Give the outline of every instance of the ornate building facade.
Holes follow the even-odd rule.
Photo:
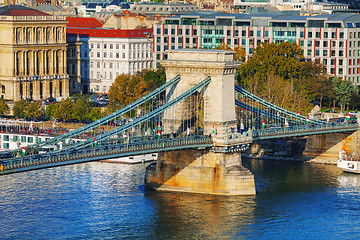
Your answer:
[[[26,99],[39,100],[49,98],[68,97],[70,92],[69,85],[69,77],[67,73],[66,52],[67,48],[66,39],[66,18],[62,16],[53,16],[27,7],[16,5],[0,7],[0,97],[9,100],[15,100]]]

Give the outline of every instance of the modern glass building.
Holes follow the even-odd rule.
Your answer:
[[[218,46],[222,43],[228,44],[232,48],[240,46],[245,49],[247,56],[247,61],[252,55],[254,50],[260,42],[279,43],[287,41],[291,42],[295,42],[303,49],[305,58],[314,60],[325,65],[329,74],[337,76],[344,79],[348,79],[358,85],[360,84],[360,15],[352,14],[333,14],[313,16],[300,16],[298,12],[272,12],[253,15],[247,14],[231,14],[219,12],[201,12],[164,18],[163,23],[154,25],[153,38],[154,63],[160,60],[167,59],[167,55],[166,50],[170,49],[193,48],[199,48],[210,49]]]

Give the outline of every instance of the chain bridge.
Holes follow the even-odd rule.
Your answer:
[[[12,157],[1,159],[0,175],[63,165],[150,153],[163,153],[157,163],[149,167],[146,179],[151,187],[169,190],[180,182],[186,182],[183,187],[175,190],[195,192],[221,194],[254,194],[251,173],[241,166],[240,153],[254,141],[279,138],[284,138],[341,132],[352,132],[358,130],[358,123],[335,123],[313,119],[288,111],[262,99],[234,84],[235,69],[240,64],[232,60],[232,53],[227,51],[175,50],[169,52],[169,59],[163,62],[167,75],[167,82],[161,87],[123,108],[97,121],[72,131],[27,147],[23,156],[21,149],[10,152]],[[193,164],[209,170],[205,178],[203,171],[200,175],[192,168],[188,174],[184,169]],[[187,183],[190,176],[202,175],[195,182],[210,181],[206,186]],[[39,150],[46,145],[59,145],[58,150],[40,154]],[[214,190],[214,176],[219,174],[221,168],[220,185]],[[187,158],[193,153],[202,155],[180,163],[180,158]],[[241,186],[233,186],[236,181],[241,182]],[[173,176],[177,176],[175,185]],[[208,189],[208,185],[212,185],[212,190]],[[244,180],[247,187],[244,191]],[[201,164],[196,161],[201,158]]]

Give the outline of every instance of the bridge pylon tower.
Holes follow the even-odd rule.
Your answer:
[[[203,100],[203,108],[198,110],[202,112],[203,119],[196,119],[202,122],[201,126],[205,134],[211,134],[217,143],[222,140],[236,128],[236,117],[234,97],[234,84],[235,70],[241,63],[233,60],[233,52],[229,51],[219,50],[185,49],[181,50],[170,50],[168,53],[168,59],[160,62],[166,71],[167,81],[180,74],[180,80],[175,89],[167,89],[167,99],[170,100],[176,97],[177,93],[181,93],[191,88],[209,76],[211,81],[200,96]],[[195,100],[189,99],[176,105],[176,110],[170,109],[165,112],[163,119],[165,132],[169,132],[173,130],[181,129],[181,123],[189,119],[194,119],[195,112],[190,109],[194,107]]]
[[[179,75],[181,80],[166,92],[166,101],[170,101],[193,87],[204,80],[210,78],[211,82],[199,92],[183,101],[177,103],[175,107],[167,109],[162,117],[163,131],[169,133],[189,134],[191,127],[192,130],[200,128],[204,135],[211,135],[214,144],[212,148],[160,152],[156,164],[152,164],[147,167],[145,182],[147,187],[158,190],[188,192],[221,195],[250,195],[255,194],[254,178],[250,171],[242,166],[240,151],[229,151],[230,148],[234,149],[241,144],[230,146],[226,140],[231,133],[236,130],[236,118],[234,88],[235,69],[241,64],[233,59],[233,52],[220,50],[184,49],[186,50],[168,50],[168,59],[160,63],[165,67],[167,81]],[[200,105],[196,98],[201,98]]]

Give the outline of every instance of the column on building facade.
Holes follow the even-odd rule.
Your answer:
[[[53,51],[48,51],[47,54],[47,63],[48,71],[48,75],[52,76],[54,75],[53,62]]]
[[[22,61],[23,69],[22,75],[26,75],[27,73],[27,52],[25,51],[23,51]]]
[[[21,100],[21,96],[20,91],[21,93],[20,86],[20,81],[14,81],[13,84],[13,98],[11,98],[15,101],[17,101]]]
[[[34,75],[34,52],[32,51],[28,51],[28,67],[29,67],[28,71],[28,75],[32,78]]]
[[[50,92],[50,84],[51,80],[45,80],[43,83],[43,98],[49,98],[51,97]]]
[[[33,83],[33,100],[41,100],[40,89],[40,85],[41,81],[39,80],[34,80]]]
[[[53,82],[53,97],[56,98],[60,97],[60,79],[54,79]]]
[[[48,51],[42,51],[43,57],[43,75],[47,75],[49,71],[49,66],[48,62],[49,64],[48,55]]]
[[[67,73],[67,60],[66,53],[66,49],[64,49],[63,51],[62,49],[63,56],[62,54],[63,62],[63,68],[62,75],[68,74]]]
[[[37,51],[33,51],[33,71],[35,76],[35,74],[38,75],[38,53]]]
[[[28,81],[24,81],[22,82],[23,90],[24,99],[28,99],[30,95],[29,85],[30,85]]]
[[[14,66],[14,70],[13,75],[15,76],[19,75],[17,73],[18,69],[18,65],[17,60],[18,52],[14,52],[14,61],[13,62]]]
[[[70,91],[69,86],[70,88],[69,84],[70,86],[69,81],[70,81],[69,78],[64,78],[62,82],[63,82],[62,92],[62,96],[64,97],[68,97],[70,96],[69,93]]]
[[[64,61],[63,60],[64,56],[63,58],[63,52],[62,50],[58,50],[57,52],[58,54],[57,58],[58,64],[59,70],[58,68],[58,73],[59,75],[63,75],[63,68],[64,70],[63,65]]]

